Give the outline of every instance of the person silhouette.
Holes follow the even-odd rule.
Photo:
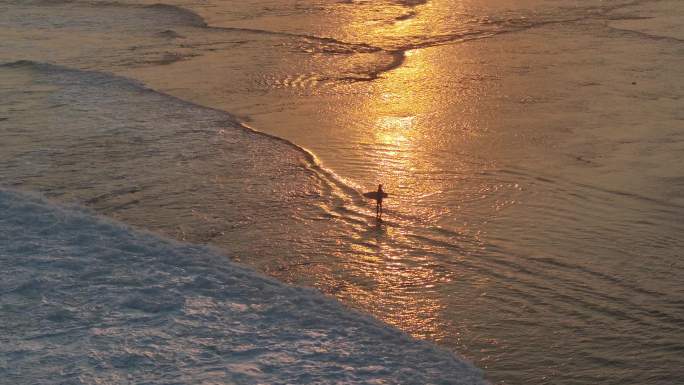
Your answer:
[[[381,220],[382,212],[382,205],[383,199],[385,194],[382,188],[382,184],[379,184],[376,196],[376,217]]]

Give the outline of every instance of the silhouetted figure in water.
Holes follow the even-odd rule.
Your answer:
[[[381,220],[382,212],[382,204],[384,196],[384,192],[382,188],[382,184],[379,184],[378,187],[376,198],[376,217]]]
[[[382,207],[383,199],[389,196],[384,192],[382,188],[382,184],[379,184],[377,191],[372,191],[361,194],[366,198],[372,199],[376,200],[376,217],[378,221],[381,221],[382,211],[383,211]]]

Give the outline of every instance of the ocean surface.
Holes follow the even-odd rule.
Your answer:
[[[315,288],[418,339],[428,340],[473,362],[492,384],[677,384],[684,376],[684,26],[683,1],[564,0],[284,1],[119,1],[1,0],[0,9],[0,187],[39,193],[60,204],[76,204],[139,229],[195,245],[212,247],[231,259],[286,283]],[[389,194],[382,223],[375,220],[375,206],[360,196],[380,183]],[[201,263],[234,270],[232,262],[217,257]],[[422,353],[406,353],[421,366]],[[8,199],[29,199],[15,193],[2,193]]]

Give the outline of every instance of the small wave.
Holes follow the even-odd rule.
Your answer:
[[[415,7],[421,5],[423,5],[429,2],[429,0],[395,0],[398,4],[410,7]]]
[[[626,36],[631,36],[644,39],[649,41],[658,42],[667,42],[679,44],[684,43],[684,39],[674,36],[670,36],[663,34],[658,34],[639,30],[635,28],[632,29],[624,27],[617,27],[617,26],[609,24],[605,27],[612,31]],[[634,18],[621,18],[620,20],[631,20]]]
[[[146,6],[143,8],[154,10],[165,12],[165,13],[177,15],[181,21],[189,25],[196,27],[207,27],[207,24],[203,18],[197,14],[185,8],[177,6],[165,4],[157,3],[152,5]]]
[[[185,38],[183,37],[185,36],[181,35],[175,31],[171,30],[165,30],[158,33],[157,32],[157,36],[158,36],[170,39],[174,39]]]
[[[404,14],[396,17],[394,20],[397,21],[403,21],[412,19],[416,17],[418,13],[414,12],[408,12]]]

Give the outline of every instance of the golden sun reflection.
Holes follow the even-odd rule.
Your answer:
[[[436,98],[432,81],[434,69],[421,50],[406,51],[406,58],[403,65],[382,75],[377,81],[378,92],[367,99],[358,111],[359,119],[369,119],[366,143],[373,143],[366,151],[366,156],[371,159],[375,169],[371,171],[384,181],[390,190],[400,192],[404,196],[413,196],[428,193],[435,187],[430,185],[421,185],[420,180],[413,177],[413,173],[418,170],[431,168],[430,161],[424,156],[432,147],[429,141],[432,137],[427,131],[430,126],[427,121],[439,106],[435,105]]]
[[[435,247],[428,238],[417,239],[416,235],[426,223],[436,222],[448,209],[448,205],[422,204],[421,199],[431,200],[433,196],[444,196],[443,191],[460,191],[453,188],[463,161],[456,150],[468,139],[466,126],[477,125],[458,112],[477,110],[476,98],[466,94],[456,80],[462,78],[462,71],[453,65],[453,58],[445,59],[441,49],[424,48],[405,51],[402,65],[383,73],[371,83],[356,104],[343,111],[341,121],[347,129],[344,133],[358,143],[360,162],[355,163],[367,177],[368,186],[381,182],[390,196],[386,204],[390,213],[389,220],[398,224],[372,228],[355,238],[354,254],[339,256],[344,271],[353,271],[362,284],[351,282],[337,296],[348,299],[418,338],[442,339],[444,331],[455,329],[447,324],[453,322],[444,315],[447,308],[443,291],[458,279],[453,272],[439,267],[441,262],[434,260]],[[419,24],[412,18],[384,27],[370,28],[370,40],[389,48],[401,40],[421,33]],[[453,239],[446,239],[442,244],[452,244]]]
[[[413,127],[415,116],[401,117],[382,116],[377,119],[376,125],[377,129],[376,134],[377,141],[385,145],[401,147],[405,143],[409,141],[410,131]],[[396,155],[396,152],[389,152],[389,155]]]

